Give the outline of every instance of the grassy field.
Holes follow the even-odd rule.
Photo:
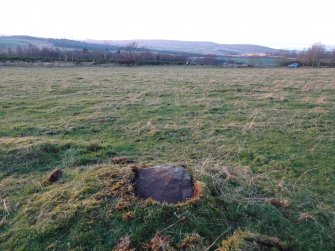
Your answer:
[[[93,68],[0,68],[0,250],[111,250],[123,238],[126,247],[129,240],[135,249],[154,249],[154,241],[164,243],[166,250],[174,249],[202,250],[233,247],[241,233],[251,233],[264,237],[277,237],[283,246],[296,250],[335,250],[335,69],[234,69],[171,67]],[[185,165],[195,180],[201,182],[202,197],[198,200],[180,205],[161,204],[136,198],[131,184],[133,173],[130,165],[121,166],[112,164],[110,159],[116,156],[128,156],[139,167],[168,163]],[[46,181],[48,174],[57,167],[63,169],[64,175],[58,182],[50,184]]]

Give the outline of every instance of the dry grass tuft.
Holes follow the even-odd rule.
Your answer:
[[[126,157],[115,157],[111,159],[113,163],[113,164],[124,165],[134,162]]]
[[[50,141],[50,139],[48,139],[45,137],[40,137],[26,136],[24,137],[1,137],[0,140],[0,146],[9,149],[14,148],[18,150],[23,150],[28,149],[35,145],[39,144],[46,141]]]
[[[100,149],[101,147],[101,142],[98,140],[94,140],[90,141],[88,146],[88,150],[92,151],[96,151]]]
[[[264,250],[264,248],[268,248],[268,249],[273,251],[277,250],[286,250],[287,248],[286,244],[276,237],[271,237],[250,232],[246,231],[240,231],[240,230],[235,232],[232,236],[222,242],[221,248],[217,251],[227,251],[250,250]]]
[[[325,104],[327,101],[325,96],[321,96],[317,101],[316,103],[319,104]]]
[[[57,244],[55,243],[51,243],[47,248],[47,250],[57,250]]]
[[[132,248],[132,245],[130,239],[128,236],[124,236],[126,237],[121,238],[119,242],[113,249],[113,251],[136,251],[134,250],[136,249]]]
[[[311,90],[311,86],[309,84],[305,84],[302,89],[304,92],[307,92]]]
[[[3,211],[3,216],[0,222],[0,227],[4,226],[7,222],[7,217],[10,215],[9,210],[9,205],[8,207],[6,199],[1,199],[0,202],[0,211]]]
[[[115,209],[118,210],[122,210],[128,208],[130,206],[130,202],[122,199],[120,201],[119,200],[115,206]]]
[[[304,221],[313,220],[315,223],[316,221],[316,217],[314,215],[307,212],[302,212],[304,213],[300,213],[299,216],[298,220],[300,221]]]
[[[184,249],[189,249],[197,246],[202,244],[203,238],[197,233],[193,233],[195,234],[187,234],[183,240],[182,239],[181,248]]]
[[[194,191],[192,199],[198,200],[203,196],[204,184],[199,181],[195,181],[194,184]]]
[[[276,199],[274,198],[270,200],[271,205],[272,205],[276,207],[287,207],[291,204],[290,203],[287,199]]]
[[[145,202],[146,206],[150,206],[156,203],[159,203],[157,202],[151,198],[149,198],[145,200]]]
[[[271,93],[267,93],[262,95],[258,98],[265,100],[274,101],[281,101],[285,100],[285,97],[284,96],[280,96],[277,94]]]
[[[121,181],[116,182],[111,188],[112,191],[115,191],[120,190],[124,188],[125,182],[121,180]]]
[[[135,212],[133,211],[129,211],[125,213],[122,215],[123,222],[124,221],[129,221],[135,218]]]
[[[157,251],[169,251],[176,250],[170,246],[170,240],[171,240],[170,236],[160,236],[157,232],[154,237],[151,239],[149,243],[146,243],[141,246],[146,250]]]

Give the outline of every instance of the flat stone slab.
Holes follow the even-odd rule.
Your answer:
[[[190,199],[193,195],[193,188],[191,176],[189,174],[183,167],[164,165],[162,166],[156,166],[137,170],[136,181],[135,186],[136,194],[141,198],[146,199],[150,198],[157,201],[161,202],[174,203],[178,203]]]

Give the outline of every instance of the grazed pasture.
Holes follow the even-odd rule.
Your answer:
[[[0,250],[7,250],[53,250],[110,250],[126,235],[136,249],[145,248],[154,236],[169,237],[169,245],[177,249],[201,250],[218,248],[222,242],[238,230],[277,237],[286,245],[298,250],[334,250],[335,246],[335,69],[235,69],[180,67],[118,67],[112,68],[92,67],[88,68],[0,68]],[[184,165],[202,185],[202,196],[200,200],[178,206],[141,201],[135,197],[131,185],[133,174],[130,165],[122,166],[111,164],[111,157],[126,156],[134,160],[138,167],[168,163]],[[59,182],[51,184],[46,182],[47,175],[55,168],[64,169],[64,175]],[[192,243],[185,247],[185,242],[191,239]]]

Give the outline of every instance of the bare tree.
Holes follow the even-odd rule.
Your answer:
[[[302,65],[302,66],[306,66],[308,64],[307,53],[306,49],[303,50],[298,54],[297,59]]]
[[[318,66],[316,67],[319,67],[320,66],[321,60],[324,55],[326,50],[324,45],[321,43],[314,43],[311,47],[307,49],[306,54],[307,59],[310,63],[312,67]]]
[[[138,46],[138,44],[134,41],[130,43],[129,43],[127,47],[125,48],[124,59],[125,63],[129,65],[134,65],[135,63],[135,55],[134,55],[136,50]]]
[[[19,45],[17,45],[16,48],[16,52],[17,56],[22,56],[23,52],[23,50],[21,46]]]
[[[331,65],[334,66],[335,64],[335,49],[334,47],[330,53],[330,57]]]
[[[205,59],[204,63],[208,65],[215,65],[217,62],[217,58],[215,54],[209,54],[205,56],[204,59]]]
[[[276,51],[278,52],[274,54],[276,63],[279,66],[281,66],[287,63],[288,61],[288,54],[286,50],[278,50],[280,51]]]

